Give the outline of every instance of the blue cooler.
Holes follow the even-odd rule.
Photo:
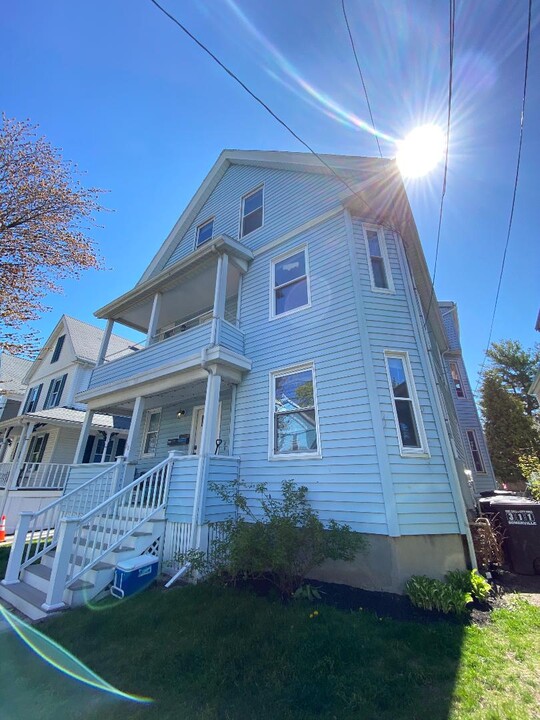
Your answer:
[[[121,598],[132,595],[146,588],[157,576],[159,559],[151,555],[142,555],[137,557],[121,561],[116,566],[113,585],[110,590],[111,594],[116,597]]]

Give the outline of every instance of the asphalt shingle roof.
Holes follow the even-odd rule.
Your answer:
[[[9,394],[24,395],[27,386],[23,384],[22,380],[32,365],[32,361],[9,354],[5,352],[0,352],[0,395]]]

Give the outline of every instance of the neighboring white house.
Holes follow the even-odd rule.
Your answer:
[[[21,404],[24,398],[26,390],[26,385],[22,382],[32,364],[31,360],[17,357],[5,352],[0,352],[0,422],[11,419],[17,415]],[[0,446],[0,463],[3,458],[4,447]],[[4,435],[0,431],[0,439]]]
[[[369,553],[351,564],[330,564],[319,571],[319,577],[369,588],[401,592],[406,579],[414,573],[442,577],[446,571],[475,563],[466,510],[473,505],[456,411],[449,390],[443,357],[450,348],[408,200],[394,160],[327,155],[323,158],[347,183],[343,184],[311,154],[224,150],[136,286],[95,313],[108,322],[103,349],[115,323],[146,333],[145,349],[103,363],[99,357],[86,389],[75,398],[88,406],[75,461],[80,464],[96,413],[132,414],[124,459],[92,478],[75,465],[62,500],[50,508],[22,517],[1,594],[33,617],[96,595],[110,582],[117,560],[150,550],[162,553],[165,564],[189,547],[205,549],[217,525],[231,513],[212,489],[212,483],[265,481],[273,495],[289,477],[309,488],[309,500],[324,522],[334,518],[369,536]],[[25,539],[46,538],[35,550]]]
[[[1,460],[0,511],[7,516],[7,531],[13,533],[20,511],[33,511],[47,504],[63,491],[75,454],[87,406],[74,400],[77,393],[87,388],[92,370],[96,363],[104,333],[102,329],[63,315],[34,362],[11,357],[9,362],[26,369],[20,388],[18,412],[0,421],[0,454]],[[129,417],[117,416],[105,412],[95,416],[80,463],[97,463],[113,461],[123,453],[129,425]],[[113,359],[135,352],[138,348],[130,341],[118,336],[112,336],[109,343],[109,356]]]
[[[480,420],[471,385],[468,377],[461,350],[459,323],[457,305],[453,302],[439,302],[439,308],[448,338],[448,349],[444,354],[444,361],[448,384],[456,411],[461,438],[461,447],[458,446],[458,452],[471,476],[476,496],[482,492],[494,490],[497,485],[482,426]]]

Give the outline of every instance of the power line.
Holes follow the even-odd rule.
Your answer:
[[[376,128],[366,86],[356,50],[347,15],[345,4],[345,0],[342,0],[342,9],[350,40],[351,46],[354,56],[362,84],[370,117],[372,127],[376,132]],[[383,158],[378,136],[375,134],[374,136],[376,140],[380,157]]]
[[[509,243],[513,221],[519,176],[523,137],[524,121],[526,101],[529,58],[531,28],[532,6],[532,0],[529,0],[528,7],[528,18],[524,76],[520,123],[519,140],[515,175],[510,213],[508,227],[502,261],[499,275],[495,300],[492,314],[488,340],[481,367],[478,374],[478,378],[475,389],[475,395],[480,383],[487,358],[487,354],[490,346],[503,276]]]
[[[261,106],[300,143],[312,154],[343,184],[370,210],[368,204],[348,182],[345,178],[337,173],[334,168],[325,161],[322,156],[318,153],[305,141],[283,120],[254,92],[229,68],[205,45],[194,35],[178,20],[155,0],[149,0],[154,5],[175,24],[208,55]]]
[[[431,289],[430,298],[424,324],[425,329],[428,322],[434,295],[434,285],[436,276],[438,261],[445,194],[446,194],[448,162],[451,122],[451,116],[453,89],[453,71],[454,51],[455,29],[455,0],[450,0],[449,7],[449,73],[446,141],[445,161],[438,224],[435,253],[434,264],[431,282]]]

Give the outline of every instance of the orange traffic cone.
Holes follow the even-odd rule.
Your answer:
[[[0,542],[4,542],[6,535],[6,516],[4,515],[3,514],[0,520]]]

